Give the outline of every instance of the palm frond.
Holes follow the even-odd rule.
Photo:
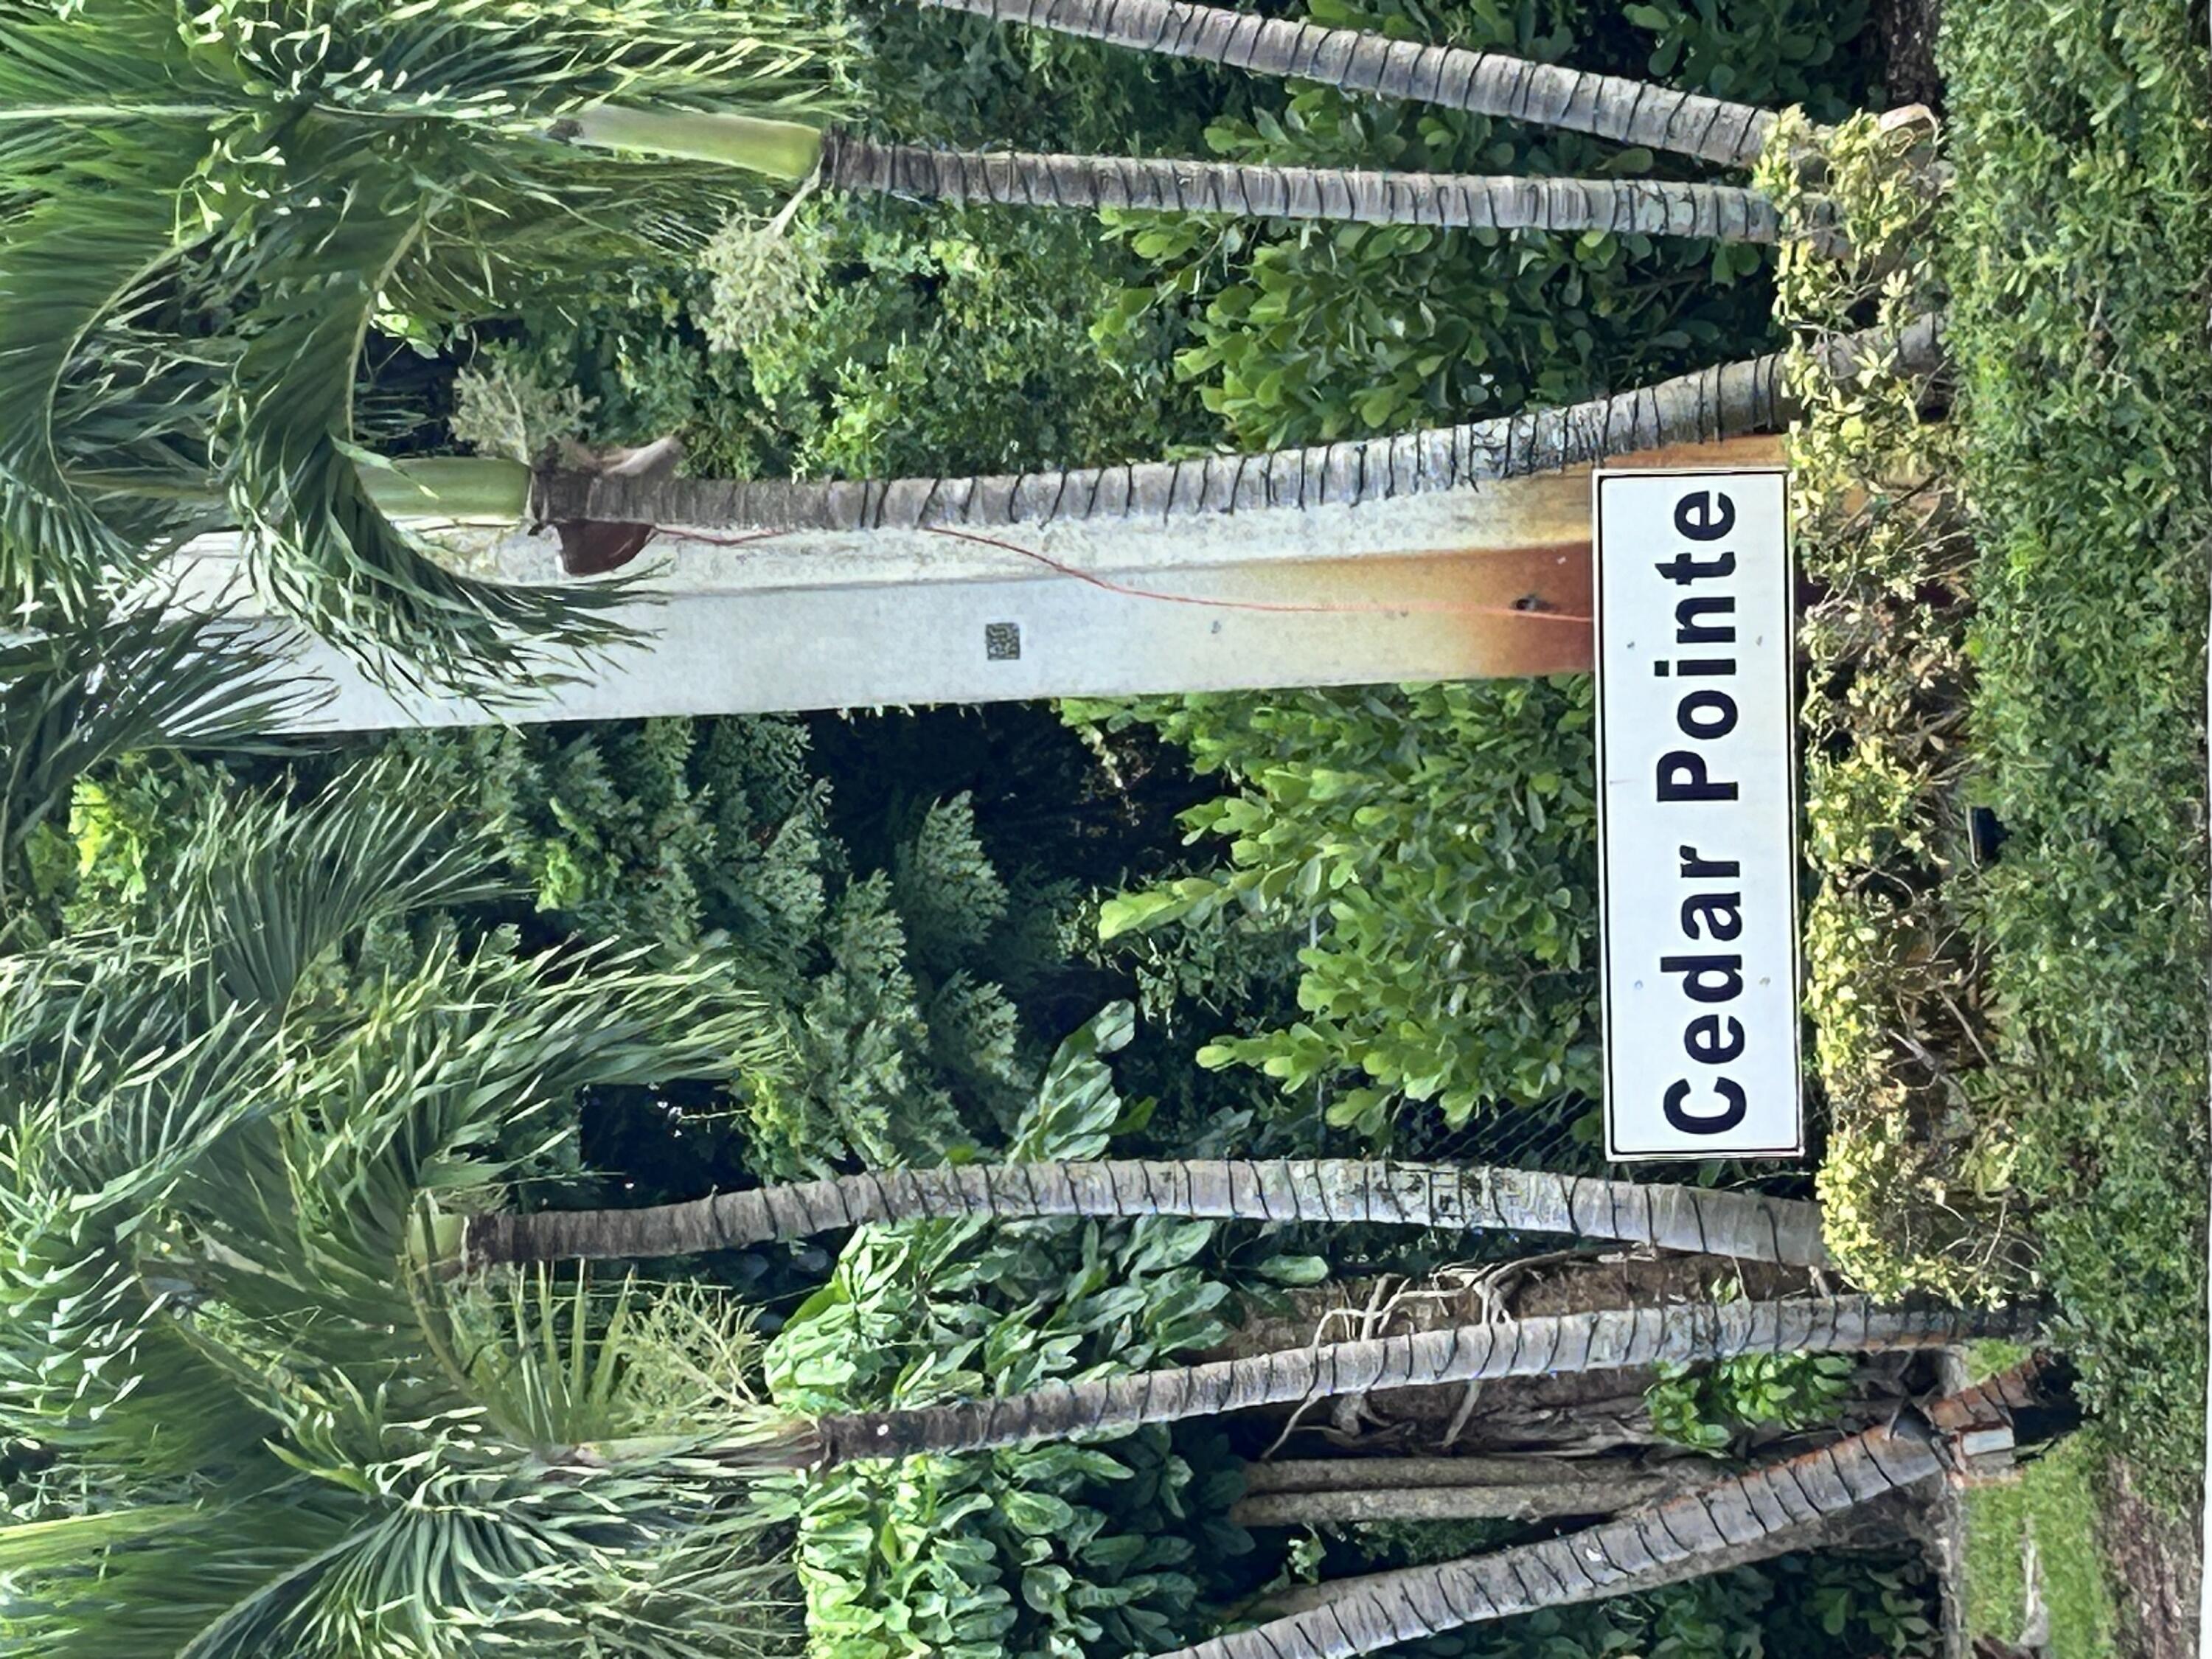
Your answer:
[[[512,588],[467,580],[374,507],[350,451],[355,368],[373,315],[396,306],[433,325],[496,315],[556,274],[583,274],[710,230],[729,211],[733,186],[714,170],[578,154],[547,137],[554,122],[609,100],[790,118],[842,110],[844,34],[787,0],[721,6],[649,0],[81,0],[62,21],[51,7],[17,3],[0,17],[0,602],[41,593],[76,610],[150,567],[219,501],[246,534],[261,592],[392,683],[507,702],[634,636],[614,619],[626,588]]]
[[[27,876],[27,845],[33,834],[66,811],[73,783],[89,769],[129,750],[173,747],[240,750],[265,746],[260,734],[312,707],[323,688],[287,675],[284,658],[260,629],[225,618],[168,617],[152,607],[124,615],[70,620],[47,613],[33,614],[30,633],[0,635],[0,750],[7,757],[0,775],[0,904]]]
[[[210,802],[201,825],[174,860],[167,927],[189,954],[204,953],[226,996],[281,1012],[309,969],[335,946],[370,925],[441,906],[458,906],[498,898],[510,885],[494,874],[496,854],[488,830],[455,832],[437,807],[421,767],[380,758],[343,773],[303,807],[275,794],[254,799],[220,794]]]
[[[536,686],[574,677],[580,658],[635,637],[611,613],[635,596],[624,585],[568,587],[510,586],[468,580],[439,565],[424,543],[386,516],[373,501],[350,450],[354,367],[387,280],[419,238],[420,211],[386,211],[357,196],[337,221],[295,228],[284,235],[314,243],[294,261],[313,273],[270,284],[260,298],[225,416],[220,463],[259,588],[282,610],[360,659],[386,682],[467,692],[490,704],[527,699]]]
[[[149,1504],[125,1510],[87,1511],[0,1526],[0,1577],[86,1564],[117,1547],[188,1519],[191,1510],[182,1504]]]
[[[68,479],[56,418],[62,378],[82,343],[120,303],[174,257],[178,247],[169,221],[136,214],[95,215],[73,210],[55,199],[11,222],[0,242],[0,380],[10,394],[0,401],[0,605],[11,611],[38,602],[52,603],[73,616],[88,608],[115,573],[136,577],[150,560],[150,550],[134,544],[105,520]],[[173,172],[165,186],[174,190],[182,176]]]

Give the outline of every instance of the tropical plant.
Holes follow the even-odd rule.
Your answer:
[[[248,628],[218,617],[166,617],[151,609],[115,616],[96,611],[74,617],[35,606],[18,617],[25,627],[0,636],[0,751],[8,757],[0,781],[0,941],[15,942],[31,907],[52,893],[75,860],[66,833],[68,807],[76,781],[126,752],[178,747],[240,750],[258,746],[258,733],[314,702],[316,688],[280,678],[283,659]]]
[[[302,15],[264,0],[72,0],[64,17],[32,7],[0,20],[0,117],[17,137],[7,156],[23,205],[0,249],[9,410],[0,424],[0,475],[10,489],[1,589],[75,605],[152,568],[178,538],[228,519],[244,527],[258,583],[282,607],[387,672],[489,691],[556,647],[607,643],[611,595],[476,584],[448,572],[387,514],[409,496],[443,515],[479,511],[478,473],[428,469],[393,479],[366,452],[353,404],[356,357],[380,317],[422,331],[508,310],[549,260],[578,271],[698,233],[774,181],[1034,205],[1173,209],[1297,217],[1774,238],[1779,222],[1753,191],[1692,183],[1390,178],[1341,170],[1260,170],[1223,164],[939,151],[883,143],[817,124],[841,106],[838,36],[770,0],[738,15],[665,0],[614,11],[592,0],[478,0],[459,27],[443,10],[324,0]]]
[[[1735,1355],[1703,1368],[1674,1359],[1660,1363],[1658,1378],[1644,1396],[1654,1429],[1665,1438],[1700,1451],[1717,1452],[1728,1447],[1744,1429],[1768,1425],[1786,1429],[1806,1429],[1827,1421],[1849,1395],[1853,1366],[1849,1358],[1802,1351]]]
[[[34,593],[70,610],[148,573],[180,538],[228,520],[244,526],[258,583],[279,605],[377,664],[453,684],[544,665],[548,640],[579,646],[608,639],[607,595],[493,587],[452,575],[376,506],[352,397],[363,336],[378,317],[462,320],[484,313],[551,262],[573,270],[669,244],[691,216],[734,201],[726,170],[579,151],[545,141],[548,125],[614,97],[674,112],[702,100],[776,119],[836,107],[836,38],[768,0],[746,20],[673,0],[613,9],[593,0],[476,0],[461,11],[323,0],[304,9],[275,0],[74,0],[12,6],[0,21],[0,125],[14,211],[0,246],[0,353],[9,393],[0,421],[0,589],[11,605]]]
[[[958,796],[902,815],[884,847],[857,853],[833,823],[840,804],[797,720],[738,718],[412,735],[398,739],[449,812],[489,827],[501,866],[528,890],[529,904],[471,916],[471,925],[513,921],[536,945],[579,939],[653,942],[672,957],[702,951],[780,1008],[789,1042],[787,1062],[764,1087],[707,1079],[686,1094],[600,1091],[593,1097],[594,1161],[635,1177],[644,1173],[609,1142],[627,1142],[658,1171],[647,1188],[688,1194],[748,1174],[787,1178],[843,1168],[936,1162],[965,1149],[997,1144],[1034,1094],[1044,1058],[1006,990],[1036,969],[1064,900],[996,868],[979,842],[972,805]]]
[[[781,1045],[759,1003],[696,964],[659,969],[605,950],[540,959],[441,940],[373,982],[325,974],[320,966],[377,920],[481,896],[484,850],[422,811],[404,768],[360,768],[308,807],[233,798],[210,811],[181,859],[171,905],[141,926],[58,939],[0,962],[0,1437],[35,1455],[13,1528],[0,1531],[0,1630],[46,1653],[459,1654],[521,1632],[557,1651],[690,1656],[775,1619],[728,1473],[688,1453],[750,1413],[730,1367],[744,1340],[733,1310],[711,1297],[597,1297],[543,1276],[501,1288],[424,1283],[402,1270],[414,1205],[533,1170],[581,1088],[651,1079],[664,1065],[773,1066]],[[566,1450],[588,1440],[618,1449],[587,1465]]]
[[[1302,1101],[1325,1093],[1328,1121],[1379,1146],[1424,1102],[1455,1129],[1491,1107],[1540,1109],[1595,1096],[1594,913],[1586,896],[1595,884],[1594,776],[1587,682],[1502,680],[1414,688],[1362,688],[1064,704],[1066,717],[1108,732],[1148,726],[1185,749],[1196,772],[1219,779],[1224,792],[1182,816],[1192,841],[1226,850],[1226,864],[1111,898],[1101,908],[1100,933],[1108,940],[1169,937],[1209,926],[1306,932],[1296,1018],[1278,1026],[1219,1036],[1198,1052],[1203,1066],[1252,1067]]]
[[[1157,1426],[957,1457],[870,1458],[834,1465],[763,1489],[793,1514],[814,1659],[902,1659],[919,1650],[952,1659],[1110,1659],[1172,1643],[1196,1614],[1205,1563],[1249,1547],[1224,1517],[1235,1474]],[[779,1411],[799,1421],[857,1412],[925,1410],[943,1401],[1026,1391],[1160,1364],[1219,1340],[1228,1286],[1202,1264],[1211,1224],[1159,1218],[1042,1221],[1000,1229],[976,1218],[865,1228],[845,1248],[831,1282],[800,1308],[766,1351],[768,1380]],[[1130,1115],[1104,1060],[1131,1033],[1126,1010],[1109,1010],[1062,1047],[1012,1138],[1019,1156],[1097,1158]]]

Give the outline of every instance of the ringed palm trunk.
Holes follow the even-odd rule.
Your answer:
[[[1906,1487],[1852,1510],[1780,1529],[1722,1552],[1695,1556],[1668,1567],[1638,1575],[1633,1583],[1607,1594],[1641,1593],[1765,1562],[1786,1554],[1832,1548],[1894,1549],[1900,1537],[1911,1537],[1918,1521],[1915,1490]],[[1315,1610],[1343,1598],[1388,1592],[1401,1574],[1419,1572],[1420,1569],[1401,1569],[1292,1587],[1267,1595],[1252,1611],[1262,1617],[1279,1620]]]
[[[1246,1467],[1244,1492],[1231,1509],[1231,1520],[1245,1528],[1401,1521],[1498,1519],[1527,1522],[1565,1516],[1604,1515],[1678,1493],[1710,1478],[1710,1470],[1692,1468],[1686,1460],[1663,1466],[1618,1458],[1567,1458],[1547,1456],[1391,1456],[1260,1462]]]
[[[2033,1337],[2039,1324],[2033,1309],[1885,1308],[1862,1296],[1765,1302],[1706,1303],[1513,1321],[1279,1352],[1232,1360],[1053,1385],[995,1399],[823,1418],[791,1436],[780,1449],[796,1466],[821,1468],[866,1458],[977,1451],[1315,1400],[1395,1389],[1710,1361],[1751,1353],[1850,1352],[1953,1346],[1980,1339]]]
[[[1535,231],[1658,234],[1771,244],[1780,238],[1779,216],[1766,198],[1742,188],[1692,183],[1480,176],[1010,152],[966,152],[875,142],[833,131],[825,135],[822,174],[824,183],[847,191],[901,195],[933,200],[1083,210],[1152,210],[1227,216]]]
[[[720,162],[782,179],[811,178],[845,191],[1066,210],[1139,210],[1254,217],[1553,232],[1664,234],[1771,243],[1780,239],[1780,216],[1763,194],[1738,187],[1669,181],[1552,179],[1258,166],[1179,160],[944,149],[880,142],[836,130],[747,117],[633,109],[607,104],[557,123],[550,136],[573,144]]]
[[[804,483],[635,477],[577,472],[547,472],[538,477],[529,505],[532,516],[543,522],[614,522],[760,530],[991,529],[1078,520],[1171,520],[1274,509],[1292,511],[1474,487],[1660,447],[1704,443],[1778,429],[1802,410],[1786,388],[1781,354],[1718,366],[1578,404],[1399,434],[1252,453],[998,476]],[[1942,363],[1941,319],[1924,317],[1901,332],[1840,337],[1821,349],[1837,374],[1879,361],[1912,374],[1932,374]]]
[[[1999,1423],[2008,1443],[2014,1413],[2028,1419],[2039,1404],[2025,1373],[1954,1396],[1821,1449],[1707,1485],[1688,1494],[1632,1510],[1577,1533],[1431,1566],[1375,1575],[1309,1609],[1179,1650],[1163,1659],[1346,1659],[1492,1620],[1616,1595],[1717,1571],[1783,1539],[1795,1540],[1874,1501],[1935,1483],[1972,1456],[1965,1432]]]
[[[1099,40],[1127,48],[1323,84],[1350,92],[1426,103],[1568,130],[1735,167],[1748,167],[1758,159],[1774,123],[1774,115],[1756,106],[1676,91],[1652,82],[1578,71],[1496,52],[1396,40],[1372,32],[1260,16],[1179,0],[921,0],[921,3]]]
[[[984,1218],[1002,1222],[1049,1217],[1168,1217],[1268,1221],[1362,1222],[1453,1230],[1560,1234],[1809,1267],[1828,1265],[1817,1204],[1678,1185],[1610,1181],[1490,1166],[1456,1167],[1345,1160],[1177,1160],[977,1164],[886,1170],[713,1195],[689,1202],[626,1209],[439,1218],[425,1237],[426,1247],[450,1267],[690,1255],[827,1233],[866,1224]]]

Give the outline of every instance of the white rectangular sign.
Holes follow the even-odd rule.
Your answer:
[[[1802,1155],[1794,678],[1795,596],[1784,471],[1600,471],[1594,483],[1602,970],[1607,1155],[1613,1159],[1791,1157]]]

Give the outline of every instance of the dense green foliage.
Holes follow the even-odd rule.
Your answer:
[[[1196,217],[1130,215],[1108,221],[1158,273],[1147,286],[1130,289],[1098,326],[1103,341],[1181,313],[1189,341],[1175,360],[1241,447],[1316,441],[1578,399],[1748,349],[1767,329],[1768,290],[1743,278],[1763,269],[1762,250],[1649,237],[1511,235],[1415,227],[1237,226]],[[1424,3],[1424,0],[1315,0],[1304,11],[1318,21],[1637,74],[1650,74],[1765,102],[1810,98],[1823,115],[1838,113],[1855,88],[1845,74],[1808,84],[1802,68],[1830,60],[1861,24],[1860,8],[1820,1],[1692,10],[1626,4],[1615,17],[1579,4]],[[1208,150],[1243,163],[1569,176],[1632,177],[1662,170],[1652,155],[1582,137],[1414,104],[1394,104],[1297,85],[1248,113],[1224,115],[1206,131]]]
[[[1764,252],[1651,238],[1513,236],[1407,228],[1243,225],[1170,216],[1082,217],[818,198],[804,204],[773,258],[751,245],[735,267],[647,265],[491,333],[544,378],[583,386],[595,435],[627,441],[679,430],[696,471],[813,476],[981,471],[1050,462],[1088,464],[1234,442],[1304,441],[1569,399],[1759,346],[1770,337]],[[874,127],[910,140],[1114,153],[1220,155],[1256,161],[1611,176],[1664,173],[1667,163],[1574,135],[1216,73],[1050,34],[872,2],[855,8],[868,58],[859,70]],[[1866,95],[1861,0],[1650,5],[1325,3],[1312,16],[1671,80],[1833,117]]]
[[[1005,989],[1055,956],[1066,892],[1030,884],[1016,896],[982,853],[965,799],[919,803],[890,834],[878,862],[857,867],[830,823],[830,790],[809,769],[807,727],[793,720],[731,718],[568,727],[484,728],[404,737],[389,744],[415,761],[417,785],[480,835],[515,894],[447,920],[473,935],[501,927],[530,946],[574,939],[627,940],[675,955],[702,950],[780,1008],[791,1052],[774,1077],[700,1079],[688,1087],[600,1094],[591,1114],[593,1163],[665,1196],[691,1195],[736,1179],[939,1158],[951,1149],[1000,1140],[1036,1087],[1038,1054]],[[84,872],[75,902],[80,919],[141,898],[224,781],[213,769],[173,759],[125,767],[80,789],[73,817]]]
[[[1089,325],[1144,269],[1085,216],[831,196],[804,202],[769,265],[772,284],[716,283],[715,258],[650,262],[477,335],[550,384],[576,384],[589,398],[592,435],[624,441],[680,432],[696,474],[809,477],[985,471],[1048,461],[1097,462],[1206,443],[1213,429],[1194,392],[1174,383],[1163,330],[1133,331],[1110,356],[1091,343]],[[866,0],[857,6],[869,127],[910,141],[1085,151],[1194,154],[1205,118],[1243,103],[1243,82],[1040,32],[1018,32],[973,18]]]
[[[2207,932],[2204,794],[2206,547],[2212,539],[2212,356],[2204,349],[2212,258],[2212,91],[2202,26],[2179,7],[2118,0],[2082,7],[2000,0],[1948,12],[1943,47],[1959,170],[1947,260],[1966,436],[1965,487],[1980,547],[1972,718],[1987,798],[2010,831],[1981,907],[2007,1045],[1982,1109],[2013,1124],[2020,1148],[2015,1179],[2037,1206],[2045,1269],[2066,1304],[2088,1394],[2148,1482],[2176,1507],[2187,1504],[2203,1459]]]
[[[601,948],[522,954],[508,940],[437,938],[355,973],[368,930],[486,896],[486,851],[469,829],[447,832],[417,774],[381,760],[357,763],[308,802],[217,789],[170,845],[144,902],[0,961],[0,1209],[8,1245],[0,1261],[0,1648],[60,1656],[410,1653],[444,1659],[526,1641],[534,1652],[676,1659],[674,1607],[688,1636],[741,1655],[787,1644],[762,1528],[733,1504],[730,1470],[689,1451],[750,1428],[742,1315],[731,1300],[678,1286],[603,1300],[580,1283],[458,1281],[422,1271],[416,1242],[426,1200],[464,1209],[541,1166],[547,1145],[571,1139],[579,1091],[648,1081],[665,1068],[770,1068],[780,1044],[773,1011],[710,964]],[[572,1455],[583,1442],[619,1442],[588,1463]]]
[[[1224,1468],[1200,1479],[1158,1427],[1103,1443],[1050,1444],[966,1456],[847,1465],[793,1492],[811,1650],[821,1659],[884,1659],[924,1652],[950,1659],[1050,1659],[1060,1655],[1142,1653],[1182,1639],[1196,1615],[1195,1556],[1241,1553],[1249,1543],[1224,1516],[1239,1483]],[[768,1352],[769,1382],[778,1404],[815,1413],[981,1397],[1155,1364],[1219,1339],[1225,1285],[1193,1264],[1214,1230],[1211,1223],[1148,1220],[1130,1224],[1042,1223],[993,1231],[975,1223],[918,1224],[864,1231],[847,1249],[830,1283],[799,1309]],[[1103,1058],[1130,1037],[1131,1010],[1111,1009],[1063,1046],[1011,1146],[1016,1156],[1097,1158],[1127,1114]]]
[[[1100,918],[1106,936],[1234,912],[1239,926],[1279,933],[1319,924],[1300,956],[1299,1020],[1287,1027],[1225,1037],[1200,1052],[1202,1064],[1254,1066],[1301,1097],[1325,1085],[1330,1121],[1379,1139],[1408,1103],[1431,1103],[1455,1127],[1483,1107],[1547,1103],[1595,1094],[1594,806],[1588,682],[1497,681],[1420,688],[1194,696],[1069,708],[1071,718],[1152,724],[1235,790],[1184,815],[1193,837],[1226,844],[1224,866],[1109,902]]]
[[[1701,1367],[1662,1363],[1659,1380],[1647,1391],[1645,1402],[1656,1430],[1667,1439],[1698,1450],[1718,1453],[1729,1447],[1744,1430],[1761,1425],[1803,1430],[1833,1419],[1837,1407],[1849,1396],[1856,1361],[1844,1354],[1753,1354],[1739,1355]]]

